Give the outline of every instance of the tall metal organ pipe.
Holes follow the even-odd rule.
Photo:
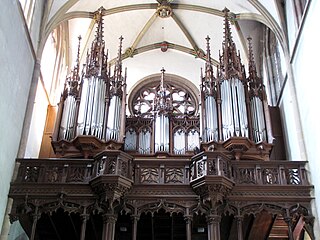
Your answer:
[[[164,85],[164,74],[165,70],[163,68],[162,71],[160,86],[159,90],[156,94],[154,101],[155,127],[154,126],[155,132],[155,152],[169,152],[170,127],[169,122],[169,115],[172,111],[173,107],[172,106],[172,100],[170,96],[165,92],[167,91]]]
[[[76,121],[79,105],[79,85],[80,81],[79,74],[79,65],[80,47],[81,35],[77,38],[79,39],[78,50],[77,54],[76,65],[69,76],[66,78],[66,82],[64,86],[64,90],[60,101],[59,108],[63,108],[60,118],[60,123],[58,136],[59,140],[65,140],[69,141],[73,139],[75,135],[76,126],[77,122]]]
[[[216,87],[217,81],[213,74],[213,69],[211,61],[210,51],[210,47],[209,42],[210,38],[207,36],[206,41],[207,39],[207,52],[206,57],[205,72],[204,77],[201,70],[201,101],[204,106],[202,107],[203,121],[202,127],[203,141],[207,142],[214,141],[218,141],[218,121],[217,116]]]
[[[122,42],[123,38],[121,35],[120,40],[120,44],[118,53],[118,57],[114,69],[114,75],[110,79],[110,104],[108,112],[108,116],[106,135],[106,140],[123,141],[122,137],[126,134],[124,133],[125,129],[123,125],[125,124],[124,118],[125,116],[125,112],[126,90],[126,74],[122,77],[122,62],[121,58],[122,50]]]
[[[258,77],[254,60],[252,44],[251,41],[252,40],[249,36],[248,40],[249,58],[249,76],[247,80],[249,84],[249,88],[250,104],[251,111],[253,139],[256,143],[269,140],[267,138],[267,131],[265,118],[266,114],[266,110],[264,107],[265,95],[265,89],[261,78]]]

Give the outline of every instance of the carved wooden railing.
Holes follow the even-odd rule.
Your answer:
[[[181,161],[173,163],[174,159],[172,162],[161,162],[163,163],[158,162],[152,163],[148,162],[142,163],[144,162],[137,162],[135,165],[135,184],[189,184],[189,161]]]
[[[91,178],[93,170],[94,160],[90,159],[50,159],[17,159],[17,163],[20,165],[17,178],[16,177],[15,183],[78,183],[88,183]]]
[[[309,185],[305,168],[306,162],[302,161],[253,161],[247,160],[235,161],[231,161],[219,156],[213,159],[208,158],[204,155],[199,155],[190,163],[190,177],[189,174],[189,165],[184,163],[176,164],[165,164],[153,164],[140,162],[135,165],[135,184],[143,183],[144,184],[153,183],[157,184],[170,183],[189,183],[189,177],[192,182],[204,176],[223,176],[232,179],[238,185],[246,184],[253,185]],[[102,174],[113,174],[122,176],[131,179],[133,178],[129,163],[121,158],[113,157],[111,158],[101,157],[96,162],[92,159],[52,159],[16,159],[19,165],[19,171],[15,183],[87,183],[93,178]]]
[[[190,165],[191,175],[191,182],[205,176],[223,176],[229,178],[234,181],[236,185],[242,184],[265,185],[309,185],[305,168],[306,162],[304,161],[252,161],[248,160],[232,161],[226,159],[221,156],[217,156],[214,158],[209,158],[205,155],[200,154],[194,158]]]
[[[242,161],[237,161],[232,163],[232,177],[236,184],[248,184],[271,185],[309,185],[305,168],[306,162],[302,161],[264,161],[260,162]]]

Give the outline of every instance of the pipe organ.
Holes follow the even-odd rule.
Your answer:
[[[126,93],[126,69],[124,76],[122,72],[122,61],[121,57],[122,51],[122,37],[120,37],[120,44],[117,59],[114,68],[113,74],[111,74],[111,65],[108,66],[108,53],[105,49],[105,43],[103,39],[103,17],[101,8],[96,12],[94,16],[97,26],[96,34],[90,48],[87,52],[86,61],[82,70],[81,78],[79,72],[79,61],[80,42],[78,49],[77,64],[72,72],[72,76],[67,78],[64,91],[59,104],[59,110],[57,116],[56,127],[52,142],[55,152],[64,155],[67,151],[72,157],[80,154],[74,147],[83,152],[83,150],[93,153],[108,146],[112,148],[120,149],[124,141]],[[108,144],[111,140],[113,143]]]
[[[209,37],[206,38],[207,42],[207,48],[205,70],[201,75],[200,95],[202,104],[201,109],[202,122],[201,120],[202,145],[204,149],[213,149],[221,147],[230,152],[236,152],[236,160],[240,158],[239,151],[242,154],[246,151],[250,152],[257,151],[257,147],[265,151],[265,155],[262,159],[268,159],[267,152],[271,149],[271,145],[267,141],[266,118],[268,109],[266,104],[265,91],[262,81],[257,75],[251,43],[249,39],[249,77],[246,79],[244,67],[241,62],[240,54],[237,52],[235,44],[232,39],[230,25],[228,18],[228,14],[229,10],[224,9],[225,19],[224,40],[222,44],[222,53],[220,54],[216,77],[214,77],[210,54]]]
[[[108,60],[108,56],[103,38],[103,26],[102,9],[95,13],[97,26],[96,35],[87,54],[86,62],[80,78],[79,73],[79,56],[80,42],[79,42],[77,62],[71,76],[67,78],[64,91],[61,98],[57,120],[58,126],[53,138],[52,144],[57,152],[63,155],[75,156],[81,154],[92,155],[102,149],[122,149],[133,154],[147,155],[161,153],[177,155],[193,154],[194,150],[211,150],[219,149],[227,154],[233,154],[233,158],[240,159],[243,155],[247,158],[256,158],[258,151],[260,159],[267,159],[271,146],[268,142],[267,132],[269,133],[266,116],[268,110],[266,102],[265,90],[261,79],[257,75],[251,43],[249,39],[249,75],[247,79],[240,56],[232,39],[230,25],[228,18],[228,10],[224,10],[225,18],[224,38],[216,74],[214,74],[210,50],[210,38],[206,37],[206,53],[204,73],[201,69],[200,100],[201,104],[199,111],[201,116],[198,115],[198,102],[196,94],[174,81],[165,81],[165,69],[161,70],[160,79],[147,84],[142,84],[128,104],[131,116],[126,117],[126,69],[123,75],[121,55],[123,38],[121,37],[117,58],[112,73]]]

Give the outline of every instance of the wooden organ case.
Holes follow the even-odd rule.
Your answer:
[[[95,13],[97,28],[95,37],[88,52],[85,66],[80,73],[79,52],[77,64],[66,81],[59,105],[55,129],[52,138],[52,146],[56,155],[56,159],[16,159],[20,166],[17,178],[11,185],[10,196],[13,200],[11,221],[19,219],[30,239],[102,239],[106,240],[121,239],[145,240],[154,239],[198,239],[271,239],[275,236],[291,239],[306,231],[312,237],[312,217],[310,207],[312,185],[308,183],[305,167],[306,163],[302,161],[269,160],[272,147],[272,136],[265,90],[256,70],[251,43],[249,39],[249,72],[247,77],[231,34],[228,9],[224,9],[224,37],[219,65],[214,75],[208,36],[204,71],[201,75],[200,94],[189,89],[182,83],[167,80],[164,68],[157,80],[141,86],[129,100],[130,116],[126,116],[127,93],[126,88],[126,71],[122,72],[122,36],[120,42],[118,56],[113,68],[108,63],[108,57],[103,38],[103,8]],[[170,9],[169,5],[163,9]]]

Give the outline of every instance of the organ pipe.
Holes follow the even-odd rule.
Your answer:
[[[155,152],[169,152],[169,146],[170,148],[169,142],[170,135],[169,127],[170,129],[169,120],[169,116],[172,112],[173,109],[171,95],[170,96],[167,94],[167,90],[164,86],[164,74],[165,70],[163,68],[162,70],[161,81],[160,83],[159,90],[156,94],[154,101],[155,126],[154,128],[155,132]]]
[[[253,140],[257,142],[267,141],[267,131],[265,118],[267,109],[265,109],[264,104],[266,100],[265,93],[265,89],[261,78],[258,77],[254,60],[252,45],[251,40],[252,40],[249,36],[248,40],[249,58],[249,76],[247,80],[249,84],[250,105],[251,109],[252,126],[252,130]]]
[[[96,35],[91,45],[90,52],[88,49],[84,71],[82,75],[80,109],[79,107],[78,122],[77,135],[85,135],[94,136],[103,141],[104,135],[104,127],[106,119],[105,113],[106,109],[106,104],[105,102],[108,97],[106,94],[109,87],[109,83],[107,65],[108,56],[105,52],[105,43],[103,39],[103,19],[102,14],[103,8],[100,8],[95,14],[94,18],[95,18],[97,25]]]
[[[213,74],[213,70],[210,53],[209,37],[207,37],[207,50],[206,59],[205,72],[204,77],[201,72],[201,100],[203,105],[202,108],[203,119],[202,120],[202,129],[203,139],[205,142],[216,141],[218,140],[218,124],[217,117],[216,88],[217,83],[216,79]]]
[[[80,80],[79,75],[79,66],[80,46],[81,36],[78,37],[79,41],[76,61],[76,65],[71,72],[70,76],[67,77],[65,82],[64,89],[59,106],[60,110],[60,123],[58,137],[59,135],[59,140],[63,139],[69,141],[73,139],[75,134],[76,125],[76,121],[79,104],[79,84]]]
[[[151,133],[148,128],[143,128],[139,133],[139,148],[138,150],[140,154],[150,154],[151,152]]]
[[[237,50],[232,38],[230,24],[228,19],[229,15],[229,10],[225,8],[224,13],[225,20],[224,23],[224,40],[222,44],[222,53],[219,54],[219,65],[217,69],[217,78],[214,77],[210,54],[209,37],[206,38],[207,42],[207,48],[205,68],[205,73],[201,73],[201,89],[202,141],[206,143],[214,141],[219,142],[224,142],[233,137],[248,138],[256,143],[261,142],[267,142],[267,136],[266,115],[267,113],[265,91],[261,79],[257,75],[250,38],[249,43],[249,77],[246,79],[244,68],[241,62],[240,54]]]
[[[121,54],[123,37],[120,38],[120,45],[117,60],[114,69],[113,76],[108,65],[108,53],[105,49],[105,43],[103,39],[103,8],[101,8],[93,15],[97,25],[95,37],[91,44],[91,48],[87,52],[86,61],[82,70],[81,81],[79,75],[79,61],[80,43],[78,49],[77,65],[72,73],[71,77],[67,78],[64,91],[59,106],[59,114],[58,118],[59,128],[57,131],[60,139],[71,141],[76,137],[85,135],[89,136],[93,136],[103,141],[112,140],[118,142],[123,142],[125,135],[125,115],[126,93],[126,70],[124,77],[122,74],[122,65]]]
[[[107,132],[106,136],[107,140],[112,140],[122,142],[125,134],[124,132],[125,130],[124,126],[125,122],[125,114],[126,92],[126,69],[124,77],[122,74],[122,59],[121,61],[122,43],[123,38],[121,35],[120,39],[120,43],[117,60],[114,69],[114,73],[110,80],[110,105],[108,111],[109,116],[107,123]]]

